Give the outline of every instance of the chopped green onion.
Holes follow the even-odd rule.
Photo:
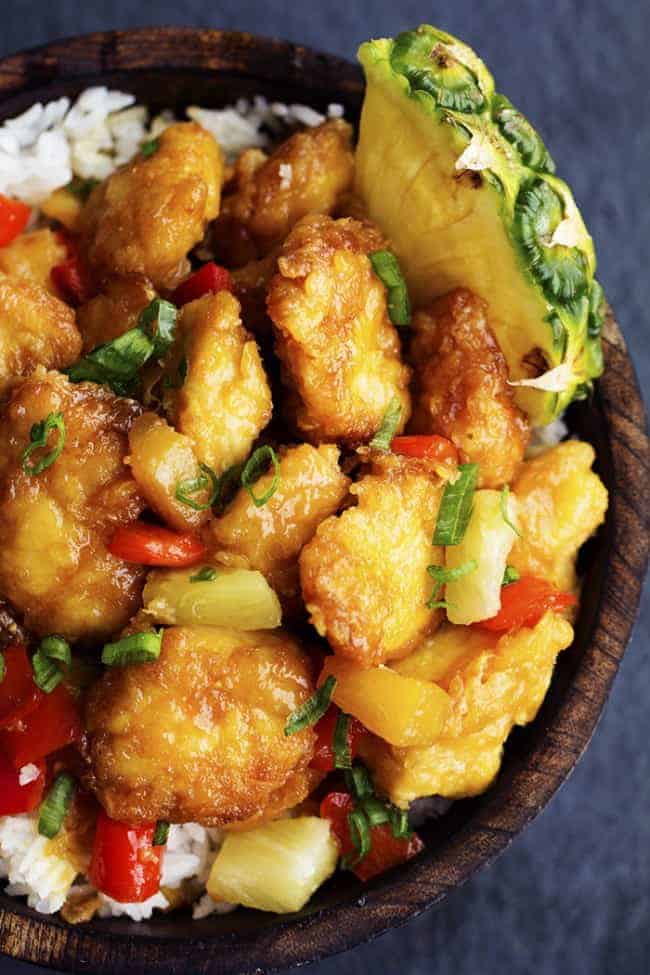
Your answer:
[[[64,371],[72,382],[90,381],[107,385],[118,395],[127,396],[131,395],[137,387],[139,371],[154,353],[155,343],[141,328],[137,327],[127,331],[115,339],[96,348]]]
[[[197,511],[202,511],[210,509],[220,496],[220,482],[215,473],[207,464],[199,463],[199,476],[178,482],[174,496],[185,505]],[[202,502],[194,500],[191,496],[207,490],[211,488],[206,500]]]
[[[389,817],[393,836],[398,839],[403,838],[408,838],[412,835],[412,831],[409,826],[407,811],[399,808],[389,803]]]
[[[337,682],[334,676],[330,675],[312,696],[298,709],[290,716],[284,730],[284,734],[288,737],[313,725],[324,715],[328,708]]]
[[[157,358],[162,360],[174,342],[177,316],[177,308],[172,302],[159,298],[154,298],[142,311],[139,316],[138,325],[153,342],[154,346],[153,354]]]
[[[275,451],[270,445],[263,445],[255,450],[245,465],[241,473],[241,484],[247,491],[256,507],[260,507],[267,503],[277,490],[280,480],[280,461]],[[261,496],[256,496],[251,486],[263,475],[269,461],[273,464],[274,472],[273,480],[267,491]]]
[[[164,846],[167,842],[170,826],[170,822],[163,820],[157,820],[152,841],[152,846]]]
[[[510,492],[509,486],[505,485],[502,489],[500,495],[500,509],[503,520],[506,524],[517,536],[521,538],[522,534],[521,532],[512,521],[509,516],[508,509],[508,500]]]
[[[145,158],[148,158],[157,152],[160,146],[160,142],[158,138],[154,138],[143,142],[140,148],[141,155]]]
[[[0,650],[0,684],[4,680],[6,673],[6,663],[4,655]]]
[[[411,309],[407,286],[399,266],[397,259],[393,253],[387,250],[379,250],[368,254],[373,270],[387,288],[387,305],[389,317],[394,325],[403,326],[409,325],[411,321]]]
[[[50,412],[46,418],[33,424],[30,431],[30,443],[22,453],[22,468],[25,473],[31,475],[38,475],[51,466],[61,454],[65,443],[66,435],[65,423],[61,412]],[[49,435],[52,430],[56,430],[58,434],[57,441],[51,450],[33,464],[29,463],[29,459],[36,450],[46,447]]]
[[[187,357],[183,356],[179,363],[177,374],[177,378],[173,379],[169,376],[165,376],[162,383],[163,389],[181,389],[187,376],[188,364]]]
[[[102,663],[108,666],[121,666],[154,661],[159,657],[161,650],[163,630],[144,632],[133,634],[113,643],[105,644],[102,653]]]
[[[349,740],[349,730],[350,718],[348,714],[341,712],[337,717],[333,738],[334,769],[350,769],[352,765],[352,761]]]
[[[42,639],[36,652],[32,658],[32,664],[34,681],[41,690],[48,694],[56,688],[63,678],[65,670],[70,667],[72,661],[70,647],[66,640],[56,635],[51,635]]]
[[[385,823],[390,821],[390,815],[386,804],[374,796],[370,796],[362,800],[361,807],[366,816],[371,827]]]
[[[218,574],[216,569],[210,566],[205,566],[189,577],[189,583],[210,582],[216,578]]]
[[[353,796],[360,800],[365,798],[374,794],[374,790],[371,778],[367,768],[360,763],[353,765],[351,769],[345,771],[345,779],[347,787]]]
[[[371,846],[371,841],[370,824],[365,814],[361,809],[358,808],[348,814],[348,823],[351,839],[357,851],[357,857],[347,857],[342,860],[342,867],[349,868],[359,863],[370,852]]]
[[[520,573],[515,567],[508,565],[505,570],[502,582],[502,586],[506,586],[520,579]]]
[[[55,779],[45,799],[41,804],[39,812],[38,827],[39,834],[52,840],[60,831],[72,800],[76,786],[74,778],[68,772],[61,772]]]
[[[473,498],[478,478],[479,464],[463,464],[458,466],[458,476],[455,481],[447,484],[444,491],[438,514],[433,540],[433,545],[456,545],[461,542],[465,534],[472,512]]]
[[[381,425],[369,443],[369,446],[374,449],[388,452],[400,421],[402,410],[402,405],[398,397],[394,395],[383,417]]]
[[[99,184],[99,180],[91,178],[83,179],[79,177],[74,177],[65,187],[66,190],[83,202],[87,200],[94,187]]]
[[[476,570],[478,563],[476,559],[471,559],[457,567],[449,568],[439,565],[428,565],[427,570],[428,574],[431,575],[435,582],[434,589],[430,598],[426,604],[428,609],[443,608],[447,608],[449,604],[437,600],[440,591],[446,583],[455,581]]]

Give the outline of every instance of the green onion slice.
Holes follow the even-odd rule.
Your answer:
[[[288,737],[313,725],[324,715],[328,708],[337,682],[334,676],[330,675],[312,696],[298,709],[290,716],[284,730],[284,734]]]
[[[520,574],[518,570],[513,566],[507,565],[504,574],[502,582],[502,586],[506,586],[520,579]]]
[[[170,826],[170,822],[163,820],[157,820],[152,841],[152,846],[164,846],[167,842]]]
[[[102,663],[107,666],[121,666],[154,661],[159,657],[161,650],[163,631],[159,630],[154,632],[144,632],[133,634],[113,643],[105,644],[102,653]]]
[[[107,385],[118,395],[127,396],[131,395],[137,387],[139,371],[154,353],[155,343],[141,328],[137,327],[124,333],[113,340],[98,347],[64,371],[72,382],[90,381]]]
[[[398,397],[394,395],[385,413],[380,427],[369,443],[369,446],[374,449],[388,452],[400,421],[402,412],[402,405]]]
[[[522,538],[522,533],[511,520],[508,513],[508,500],[510,492],[510,488],[506,485],[502,489],[500,495],[500,509],[503,520],[506,524],[518,537]]]
[[[352,765],[352,760],[349,739],[349,734],[350,716],[344,712],[340,712],[336,721],[333,738],[333,745],[334,767],[337,769],[350,769]]]
[[[372,843],[371,839],[370,824],[367,817],[361,808],[357,808],[348,814],[348,824],[351,838],[357,852],[357,857],[346,857],[341,861],[341,865],[346,869],[354,866],[360,862],[370,852]]]
[[[449,568],[438,565],[428,565],[427,570],[428,574],[431,575],[435,582],[434,589],[430,598],[426,604],[429,609],[442,608],[447,608],[448,604],[445,602],[437,601],[441,589],[447,583],[455,581],[476,570],[478,563],[476,559],[471,559],[457,567]]]
[[[353,796],[359,800],[363,799],[374,794],[373,784],[368,769],[360,763],[355,763],[350,770],[345,771],[345,780],[348,789]]]
[[[149,158],[157,152],[160,146],[160,142],[158,138],[154,138],[143,142],[140,148],[141,155],[145,158]]]
[[[220,496],[221,490],[220,480],[215,473],[208,465],[200,463],[197,477],[183,480],[177,484],[175,495],[177,499],[187,506],[197,511],[203,511],[211,508],[216,502]],[[191,496],[209,489],[209,493],[205,501],[197,501]]]
[[[458,478],[452,483],[448,483],[445,488],[439,510],[433,540],[433,545],[456,545],[461,542],[465,534],[472,512],[473,498],[477,483],[479,470],[479,464],[463,464],[458,467]]]
[[[241,484],[247,491],[256,507],[260,507],[267,503],[277,490],[280,480],[280,461],[274,449],[269,445],[263,445],[255,450],[245,465],[241,473]],[[251,486],[263,475],[270,461],[273,465],[274,473],[272,483],[264,494],[260,496],[256,496]]]
[[[74,177],[65,187],[66,190],[83,202],[87,200],[94,187],[99,184],[99,180],[91,178],[84,179],[79,177]]]
[[[76,786],[74,778],[68,772],[61,772],[55,779],[46,797],[40,806],[38,824],[38,830],[39,834],[51,840],[59,833],[72,801]]]
[[[205,566],[189,577],[189,583],[210,582],[216,578],[218,574],[216,569],[210,566]]]
[[[36,652],[32,658],[32,664],[34,681],[44,693],[49,694],[56,688],[63,678],[65,670],[70,667],[72,660],[70,647],[66,640],[59,636],[51,635],[42,639]]]
[[[65,443],[66,435],[65,422],[61,412],[51,412],[43,419],[32,425],[30,432],[30,443],[23,452],[21,459],[23,472],[30,475],[38,475],[51,466],[61,454]],[[57,431],[57,439],[52,449],[33,463],[28,462],[31,456],[35,451],[47,446],[49,435],[52,430]]]
[[[153,342],[154,346],[153,353],[156,358],[160,359],[164,358],[173,343],[175,336],[177,313],[177,307],[169,301],[159,298],[154,298],[141,312],[138,321],[138,325]]]
[[[409,826],[408,818],[408,814],[406,810],[398,808],[389,803],[389,818],[393,835],[396,839],[408,838],[412,835],[412,831]]]
[[[362,801],[361,807],[366,816],[371,827],[389,822],[390,820],[390,814],[387,805],[375,796],[369,796]]]
[[[407,286],[399,266],[397,259],[393,253],[387,250],[379,250],[368,254],[373,270],[387,288],[387,305],[389,317],[394,325],[401,326],[408,326],[411,321],[411,309]]]

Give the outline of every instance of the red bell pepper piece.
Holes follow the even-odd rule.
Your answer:
[[[44,696],[33,680],[33,673],[32,666],[25,647],[20,644],[12,644],[3,651],[5,666],[5,675],[0,684],[0,728],[5,727],[24,717],[37,708]]]
[[[20,201],[11,199],[1,194],[0,195],[0,247],[8,245],[12,241],[23,231],[29,220],[31,213],[30,207]]]
[[[317,740],[313,757],[310,763],[311,768],[327,772],[335,769],[333,743],[336,724],[340,711],[335,705],[331,705],[323,716],[316,724],[314,728],[317,736]],[[360,741],[367,732],[366,727],[353,717],[349,717],[347,740],[352,760],[356,757]]]
[[[479,622],[473,625],[492,632],[507,632],[521,628],[535,626],[547,611],[561,612],[577,603],[576,597],[571,593],[561,591],[545,580],[530,576],[525,576],[501,589],[501,608],[494,617]]]
[[[80,259],[75,253],[51,269],[51,280],[66,302],[74,307],[78,307],[88,301],[92,295],[92,290],[87,273]]]
[[[170,567],[186,567],[191,566],[205,559],[208,550],[199,539],[191,533],[180,533],[162,527],[141,522],[136,522],[117,529],[108,546],[108,550],[118,558],[143,565]]]
[[[177,287],[172,296],[172,301],[178,308],[209,293],[216,293],[223,290],[232,291],[234,286],[230,273],[224,268],[213,262],[208,262],[197,271],[191,275]]]
[[[160,887],[161,868],[165,847],[152,845],[156,825],[133,826],[111,819],[102,809],[98,816],[89,874],[90,881],[101,892],[121,903],[142,902],[157,893]]]
[[[37,773],[35,778],[24,785],[19,784],[21,772],[14,767],[7,756],[0,753],[0,816],[18,814],[32,811],[41,803],[45,785],[45,763],[40,760],[33,764]]]
[[[390,824],[385,823],[370,827],[371,849],[360,862],[353,866],[352,870],[358,878],[364,882],[401,863],[405,862],[415,856],[424,848],[424,844],[415,832],[409,838],[394,838]],[[356,849],[351,837],[348,819],[356,804],[351,795],[345,792],[332,792],[325,796],[320,807],[320,817],[330,821],[332,830],[338,842],[342,856],[354,858]]]
[[[16,769],[42,758],[80,739],[82,731],[80,719],[74,699],[64,684],[60,684],[49,694],[44,694],[38,707],[14,723],[11,727],[0,731],[0,751],[6,754]]]
[[[437,435],[406,435],[393,438],[390,449],[395,453],[409,457],[425,459],[436,462],[452,461],[457,463],[459,458],[457,449],[450,439]]]

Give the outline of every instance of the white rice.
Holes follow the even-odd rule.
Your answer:
[[[14,896],[26,896],[29,906],[40,912],[48,914],[54,913],[61,908],[76,877],[76,869],[53,849],[52,842],[39,835],[37,827],[37,816],[30,814],[0,817],[0,878],[8,880],[6,892]]]

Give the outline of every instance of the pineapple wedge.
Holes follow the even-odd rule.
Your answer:
[[[600,338],[604,307],[602,290],[594,278],[596,260],[593,245],[567,184],[553,175],[554,165],[537,132],[503,95],[496,94],[492,75],[473,51],[454,37],[427,25],[396,37],[366,42],[358,52],[367,80],[356,158],[356,189],[370,216],[390,239],[417,307],[459,285],[469,288],[489,302],[491,325],[508,363],[511,381],[517,383],[517,400],[536,425],[549,422],[575,398],[586,396],[592,380],[603,371]]]

